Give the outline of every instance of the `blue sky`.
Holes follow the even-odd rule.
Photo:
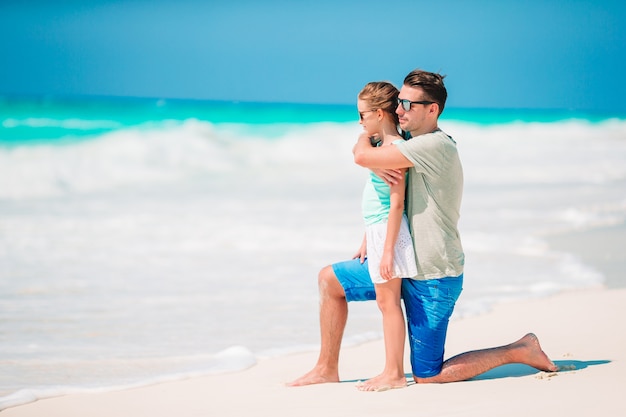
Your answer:
[[[0,4],[0,94],[101,95],[224,100],[354,104],[356,94],[368,80],[389,80],[400,86],[405,74],[417,67],[446,74],[450,106],[461,107],[582,109],[626,113],[626,1],[533,0],[423,1],[404,0],[399,2],[323,0],[236,0],[174,1],[152,0],[61,0],[57,1],[3,0]]]

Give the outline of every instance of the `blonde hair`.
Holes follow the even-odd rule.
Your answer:
[[[392,117],[396,126],[398,123],[398,116],[395,111],[398,105],[397,98],[398,100],[399,90],[392,84],[385,81],[380,81],[376,82],[368,82],[358,95],[358,99],[362,100],[368,103],[372,110],[381,109]]]

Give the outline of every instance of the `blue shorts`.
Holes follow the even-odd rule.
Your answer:
[[[444,349],[449,319],[453,311],[456,302],[462,290],[463,280],[463,275],[456,277],[423,280],[403,279],[402,286],[402,295],[406,312],[409,343],[411,352],[410,356],[413,376],[426,378],[438,375],[441,371],[444,358]],[[362,265],[358,258],[353,260],[337,263],[332,265],[333,270],[344,290],[347,301],[362,301],[375,300],[376,296],[375,289],[369,275],[367,260]]]

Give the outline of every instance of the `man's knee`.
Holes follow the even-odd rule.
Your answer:
[[[345,292],[342,286],[338,280],[333,270],[332,266],[328,265],[320,270],[318,277],[318,284],[320,295],[327,297],[345,298]]]
[[[432,377],[428,377],[424,378],[413,375],[414,382],[417,384],[437,383],[438,383],[438,379],[439,375]]]

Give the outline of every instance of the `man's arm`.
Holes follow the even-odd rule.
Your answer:
[[[414,165],[400,152],[396,146],[392,146],[372,147],[370,140],[366,133],[362,133],[359,138],[353,149],[354,159],[355,163],[366,168],[373,169],[381,168],[392,169],[408,168]]]

